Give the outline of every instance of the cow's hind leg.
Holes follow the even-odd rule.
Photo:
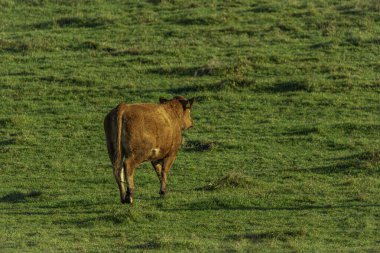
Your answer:
[[[161,185],[162,183],[162,170],[163,160],[158,160],[156,161],[152,161],[151,163],[157,175]],[[161,191],[160,192],[161,194]]]
[[[120,194],[121,203],[126,203],[126,192],[125,187],[123,181],[124,181],[123,168],[122,164],[114,164],[114,176],[117,184],[119,188]]]
[[[130,157],[129,157],[125,159],[124,166],[124,170],[125,176],[127,183],[126,202],[127,203],[133,204],[134,188],[134,174],[137,163]]]
[[[152,165],[155,170],[158,177],[161,182],[162,163],[162,160],[159,160],[151,162]]]
[[[175,161],[176,155],[174,154],[175,155],[171,155],[163,159],[163,164],[161,174],[161,183],[160,194],[163,198],[167,191],[167,180],[168,174],[173,163]]]

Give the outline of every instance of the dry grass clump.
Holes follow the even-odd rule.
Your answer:
[[[203,187],[199,188],[199,190],[203,190],[210,191],[216,190],[224,188],[245,188],[253,184],[250,178],[243,174],[239,172],[232,171],[212,182]]]

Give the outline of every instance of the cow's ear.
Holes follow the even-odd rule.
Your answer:
[[[192,98],[188,100],[189,104],[189,108],[191,109],[194,101],[195,99],[195,97]]]
[[[177,100],[180,102],[182,106],[184,111],[186,110],[187,106],[188,100],[182,99]]]
[[[162,97],[161,97],[159,99],[160,104],[164,103],[170,100],[167,99]]]

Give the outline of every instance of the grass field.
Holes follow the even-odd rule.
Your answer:
[[[0,252],[130,252],[134,251],[267,252],[380,252],[380,4],[377,0],[283,1],[266,0],[248,1],[118,1],[0,0]],[[170,173],[167,198],[159,199],[159,182],[150,164],[142,164],[136,174],[135,206],[119,204],[119,195],[106,149],[103,127],[103,117],[120,102],[158,102],[159,95],[169,98],[174,95],[196,96],[193,113],[195,127],[184,134],[186,141]]]

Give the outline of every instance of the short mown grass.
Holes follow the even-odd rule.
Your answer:
[[[0,252],[123,252],[127,251],[274,252],[380,252],[380,173],[380,44],[379,1],[165,1],[5,0],[0,1]],[[164,200],[159,197],[159,182],[149,163],[141,165],[135,176],[136,202],[134,206],[121,205],[106,148],[103,127],[103,117],[121,101],[132,103],[148,102],[157,103],[160,96],[169,97],[180,95],[197,98],[193,108],[194,128],[184,133],[185,141],[170,173],[168,195]]]

